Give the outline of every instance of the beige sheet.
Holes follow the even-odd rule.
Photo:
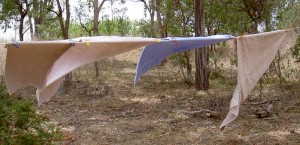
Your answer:
[[[109,57],[135,49],[143,47],[146,45],[156,42],[154,38],[126,37],[117,37],[113,36],[111,37],[98,37],[78,38],[71,42],[69,40],[57,41],[18,42],[18,49],[13,43],[9,43],[6,45],[7,49],[7,56],[5,73],[8,90],[10,94],[14,93],[16,90],[29,85],[33,86],[37,88],[37,99],[39,105],[47,101],[55,94],[63,80],[64,76],[73,70],[81,66]],[[75,46],[70,45],[75,43]]]
[[[220,128],[223,129],[227,125],[236,119],[239,113],[239,108],[242,103],[248,96],[258,82],[261,77],[264,73],[269,67],[272,61],[275,57],[283,42],[287,37],[290,33],[294,33],[290,30],[280,30],[276,31],[250,35],[248,35],[237,37],[233,45],[237,47],[238,67],[238,83],[234,91],[232,99],[230,105],[230,110],[228,114],[221,124]]]
[[[5,70],[6,54],[6,48],[3,47],[5,47],[5,43],[0,43],[0,84],[4,83],[2,84],[4,84],[5,80]]]

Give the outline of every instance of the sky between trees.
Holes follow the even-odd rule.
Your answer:
[[[127,8],[126,15],[130,20],[148,19],[148,17],[144,12],[144,3],[135,1],[129,0],[125,2],[127,3],[121,4],[117,4],[113,5],[113,9],[114,8],[120,9],[125,7]],[[17,40],[19,39],[18,34],[18,30],[16,29],[7,29],[6,32],[2,29],[0,29],[0,43],[2,39],[2,41]],[[111,16],[111,6],[109,3],[105,3],[104,5],[104,9],[100,12],[100,17],[104,16],[105,15]],[[76,0],[72,0],[70,1],[71,9],[71,17],[73,17],[73,19],[76,19],[75,16],[76,15],[74,10],[78,3]],[[25,41],[29,41],[31,40],[29,30],[25,35]]]

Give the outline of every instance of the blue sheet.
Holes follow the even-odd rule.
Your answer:
[[[202,37],[169,37],[162,39],[157,43],[154,43],[149,45],[145,47],[140,56],[138,62],[136,69],[136,75],[134,80],[134,84],[135,86],[137,81],[141,76],[141,75],[145,73],[154,66],[159,65],[164,58],[174,53],[185,51],[193,49],[200,48],[217,43],[226,41],[234,38],[233,36],[229,35],[212,35],[214,36]]]

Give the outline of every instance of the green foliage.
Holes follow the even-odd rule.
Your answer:
[[[113,35],[122,36],[126,36],[130,35],[130,33],[132,26],[132,22],[127,18],[117,17],[113,19],[112,20],[107,18],[103,19],[100,22],[99,28],[101,36],[102,35]]]
[[[13,20],[16,20],[18,17],[18,12],[17,5],[16,3],[11,1],[12,0],[1,0],[0,3],[1,7],[0,12],[0,22],[2,22],[2,28],[6,30],[6,29],[11,28]]]
[[[277,19],[279,24],[278,25],[279,28],[291,28],[300,27],[300,17],[299,13],[300,9],[300,1],[290,0],[284,0],[287,2],[281,5],[284,5],[282,8],[278,10],[278,17],[275,19]]]
[[[223,1],[206,1],[205,6],[205,24],[207,28],[209,35],[219,34],[226,33],[236,35],[244,34],[245,33],[250,29],[250,25],[251,23],[249,18],[241,9],[242,5],[241,4],[241,0],[225,0]]]
[[[41,40],[49,40],[62,39],[63,37],[61,33],[61,30],[57,28],[60,28],[59,22],[57,20],[56,22],[54,18],[51,18],[51,16],[47,16],[47,19],[50,19],[42,25],[37,25],[36,27],[38,34],[39,32],[38,37],[38,39]]]
[[[116,24],[114,20],[111,20],[107,18],[108,19],[104,19],[101,21],[99,27],[100,25],[100,33],[104,35],[114,35],[115,31]]]
[[[128,18],[118,17],[120,18],[116,18],[117,26],[117,35],[124,36],[130,35],[129,34],[129,33],[131,29],[131,22]]]
[[[151,37],[152,36],[151,32],[149,28],[150,28],[150,22],[145,20],[141,20],[137,21],[138,20],[134,21],[132,25],[133,29],[131,29],[131,34],[134,36]]]
[[[193,1],[189,0],[175,1],[169,0],[165,0],[167,1],[162,1],[162,4],[160,9],[162,18],[164,18],[163,21],[164,28],[166,29],[168,36],[181,36],[179,37],[186,36],[192,36],[194,24],[193,21],[194,12],[193,7]]]
[[[88,34],[88,32],[83,29],[85,28],[81,28],[83,27],[79,25],[81,24],[75,22],[71,22],[70,24],[69,33],[70,38],[73,38],[86,36],[90,36],[92,34]],[[88,23],[91,25],[92,25],[92,23]],[[90,25],[89,27],[91,27]]]
[[[19,100],[13,97],[9,96],[4,87],[0,85],[0,144],[6,145],[13,144],[35,145],[50,144],[57,140],[61,138],[61,135],[58,128],[45,122],[45,117],[36,114],[35,106],[32,101],[26,100]]]
[[[300,62],[300,36],[299,36],[296,42],[296,43],[291,49],[292,54],[295,59],[297,59],[297,62]]]

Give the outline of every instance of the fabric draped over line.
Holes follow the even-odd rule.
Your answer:
[[[18,42],[18,49],[13,43],[9,43],[6,45],[7,49],[7,55],[5,72],[7,89],[10,94],[14,93],[19,88],[30,85],[38,88],[36,93],[39,106],[40,105],[47,101],[55,94],[64,78],[64,76],[73,70],[81,66],[109,57],[143,47],[146,45],[156,42],[154,38],[126,37],[90,37],[86,38],[79,38],[72,42],[68,40],[54,41]]]
[[[163,59],[168,56],[175,53],[189,50],[197,48],[201,48],[210,45],[229,40],[234,38],[233,36],[229,35],[212,35],[214,36],[202,37],[180,38],[181,37],[169,38],[162,39],[160,43],[156,43],[146,46],[142,52],[139,58],[136,69],[136,75],[134,80],[134,84],[135,86],[138,79],[139,79],[141,75],[145,73],[150,69],[155,66],[160,64]]]
[[[165,57],[173,53],[201,47],[232,39],[233,37],[229,35],[215,35],[217,36],[203,37],[179,38],[168,38],[160,40],[153,38],[129,37],[115,37],[117,36],[107,37],[103,36],[97,37],[83,37],[71,40],[49,41],[37,41],[25,42],[11,43],[6,44],[7,52],[6,65],[5,72],[7,89],[10,94],[25,86],[31,85],[37,88],[36,94],[39,105],[49,100],[57,91],[66,74],[83,65],[89,64],[102,59],[147,46],[140,58],[139,64],[137,70],[138,74],[135,80],[152,67]]]
[[[293,30],[279,30],[275,31],[257,34],[240,36],[235,38],[234,42],[237,50],[238,73],[237,80],[238,80],[237,85],[233,93],[233,96],[231,100],[229,112],[226,117],[223,121],[220,127],[222,130],[227,125],[236,119],[239,113],[239,108],[242,103],[248,96],[272,62],[281,46],[286,38],[291,34]]]

